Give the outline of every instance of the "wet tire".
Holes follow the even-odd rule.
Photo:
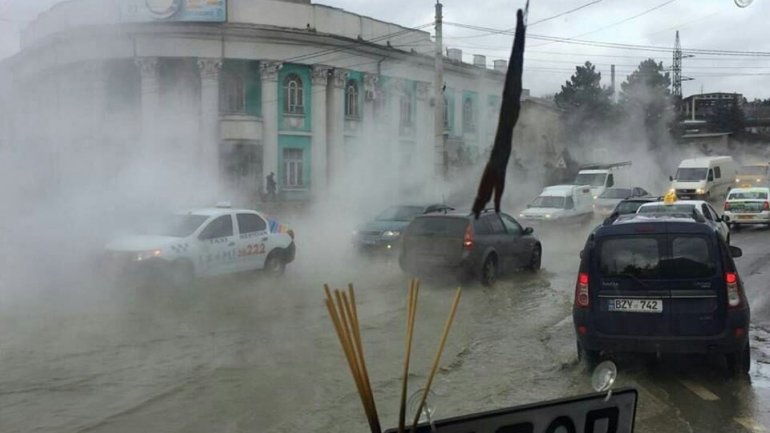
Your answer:
[[[586,368],[590,371],[592,371],[600,361],[600,352],[583,348],[581,344],[577,341],[577,349],[578,361],[583,363]]]
[[[751,360],[751,352],[749,343],[746,343],[743,349],[742,349],[737,352],[725,355],[727,367],[730,375],[736,378],[740,378],[748,376],[750,370]]]
[[[283,275],[285,271],[286,265],[285,261],[281,252],[276,250],[276,251],[271,252],[265,260],[264,271],[266,274],[272,277],[279,277]]]
[[[481,270],[481,275],[480,280],[482,285],[488,287],[494,285],[497,279],[498,268],[497,263],[497,259],[495,255],[491,254],[485,260]]]
[[[526,269],[531,272],[537,272],[540,270],[542,261],[542,248],[540,245],[536,245],[533,249],[532,254],[530,258],[530,261]]]

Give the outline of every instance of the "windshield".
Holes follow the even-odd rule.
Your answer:
[[[552,208],[563,209],[565,206],[565,197],[557,196],[539,196],[532,202],[531,207],[538,208]]]
[[[416,206],[394,206],[388,208],[377,217],[376,220],[391,221],[411,221],[414,217],[423,213],[424,208]]]
[[[706,180],[708,173],[708,168],[679,168],[676,173],[675,180],[680,181],[688,182]]]
[[[610,199],[624,199],[629,197],[633,195],[633,189],[617,188],[609,188],[599,195],[599,198]]]
[[[760,191],[732,191],[728,196],[727,200],[768,200],[768,193]]]
[[[767,174],[768,166],[762,165],[751,165],[749,166],[745,166],[741,167],[738,173],[738,176],[766,176]]]
[[[708,237],[677,235],[675,236],[642,236],[610,238],[602,242],[599,248],[599,269],[603,277],[621,277],[630,276],[641,279],[668,278],[672,279],[703,278],[713,276],[716,270],[716,264],[709,246]]]
[[[606,173],[581,173],[577,175],[574,184],[577,185],[588,185],[592,187],[604,186],[607,175]]]
[[[178,237],[187,237],[193,234],[197,228],[199,228],[209,217],[204,215],[184,214],[174,215],[154,224],[154,226],[150,228],[150,234],[163,236]]]

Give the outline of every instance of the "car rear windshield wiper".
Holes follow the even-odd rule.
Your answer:
[[[616,274],[616,276],[629,278],[633,280],[645,289],[650,291],[650,287],[638,277],[636,275],[629,273],[622,273],[620,274]]]

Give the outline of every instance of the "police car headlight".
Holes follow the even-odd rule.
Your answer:
[[[383,237],[388,238],[392,238],[400,236],[400,232],[398,231],[394,231],[388,230],[383,232]]]
[[[137,253],[136,256],[136,261],[140,261],[147,260],[153,258],[160,257],[162,253],[160,249],[154,249],[156,250],[142,251]]]

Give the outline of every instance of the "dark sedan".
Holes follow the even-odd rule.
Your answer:
[[[414,217],[428,213],[451,209],[443,204],[432,204],[430,205],[399,205],[389,207],[379,214],[375,219],[360,226],[353,232],[353,241],[359,252],[380,252],[397,251],[400,240],[404,229]]]
[[[470,212],[447,212],[423,215],[415,218],[406,228],[399,259],[400,267],[407,273],[415,275],[424,275],[432,273],[452,274],[462,279],[468,276],[477,276],[483,285],[492,285],[500,274],[517,269],[525,269],[535,272],[541,268],[542,246],[540,242],[533,234],[533,228],[524,228],[510,215],[504,213],[484,212],[478,220]]]

